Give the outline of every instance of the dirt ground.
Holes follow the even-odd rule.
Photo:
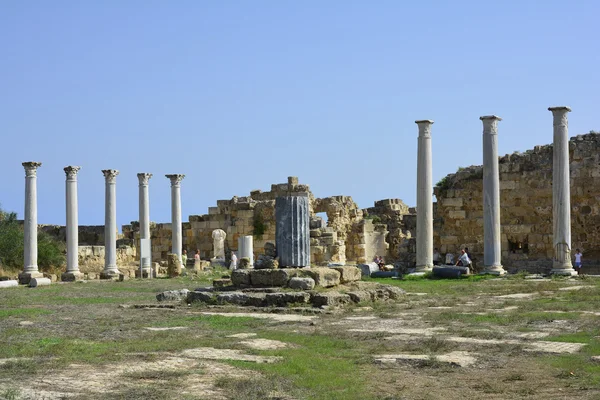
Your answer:
[[[185,278],[167,280],[57,284],[37,289],[19,288],[0,290],[0,399],[24,399],[177,398],[188,399],[512,399],[600,399],[600,313],[600,279],[525,279],[521,277],[451,281],[410,280],[392,282],[408,292],[401,301],[362,304],[307,313],[268,309],[263,312],[231,306],[200,306],[174,303],[172,308],[156,308],[155,295],[164,290],[196,287],[209,283]]]

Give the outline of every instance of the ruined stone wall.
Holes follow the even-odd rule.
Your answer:
[[[78,228],[79,245],[96,246],[104,246],[104,225],[98,225],[88,226],[80,225]],[[42,231],[52,236],[56,239],[62,242],[66,242],[66,227],[59,225],[43,225],[38,225],[38,230]]]
[[[416,210],[407,206],[401,199],[385,199],[374,202],[374,207],[365,209],[365,215],[378,223],[386,224],[387,232],[385,240],[389,246],[388,250],[384,253],[375,253],[385,257],[386,262],[401,262],[411,267],[414,260],[414,239],[411,246],[410,240],[416,232]],[[372,257],[367,257],[367,261],[371,261]]]
[[[501,207],[502,261],[505,268],[511,272],[522,269],[532,272],[547,272],[551,269],[553,256],[552,173],[553,146],[538,146],[522,154],[514,153],[499,158]],[[473,166],[449,175],[442,180],[435,189],[438,204],[434,211],[434,246],[439,248],[440,253],[452,252],[457,253],[461,247],[467,246],[478,264],[483,262],[483,229],[482,166]],[[584,264],[600,265],[600,202],[600,134],[587,134],[570,138],[569,149],[570,153],[572,248],[580,248],[584,255]]]

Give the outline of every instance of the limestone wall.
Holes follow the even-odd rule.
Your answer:
[[[552,265],[553,251],[552,232],[552,145],[538,146],[522,154],[514,153],[499,158],[501,201],[502,247],[502,262],[509,271],[524,269],[534,272],[548,272]],[[476,262],[482,262],[483,244],[483,229],[482,166],[473,166],[459,171],[444,178],[435,189],[437,205],[434,210],[434,246],[438,247],[441,253],[451,252],[457,253],[462,246],[468,246]],[[580,248],[584,255],[585,264],[592,265],[600,264],[600,252],[597,245],[600,241],[600,134],[587,134],[571,138],[569,145],[570,152],[572,248]]]
[[[78,246],[78,259],[80,270],[82,273],[94,272],[100,273],[103,269],[105,260],[105,246]],[[131,266],[133,267],[137,266],[136,257],[136,248],[129,246],[121,246],[117,248],[117,264],[119,268]]]

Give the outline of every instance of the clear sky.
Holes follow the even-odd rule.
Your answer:
[[[104,224],[104,169],[117,169],[117,213],[119,226],[138,219],[138,172],[151,172],[150,191],[151,220],[170,222],[170,184],[165,173],[187,174],[181,185],[183,216],[203,214],[220,199],[242,196],[254,189],[268,190],[271,183],[284,183],[291,174],[310,186],[316,196],[349,195],[363,208],[382,198],[399,198],[415,206],[417,130],[414,120],[432,118],[433,183],[459,167],[482,163],[481,115],[497,114],[503,118],[499,126],[499,154],[526,150],[552,141],[551,105],[571,105],[570,136],[600,129],[600,42],[598,1],[366,1],[340,0],[190,1],[60,1],[0,0],[0,130],[2,134],[0,164],[0,204],[23,217],[24,185],[23,161],[43,162],[38,172],[38,219],[40,223],[65,224],[65,165],[79,165],[79,221],[81,225]]]

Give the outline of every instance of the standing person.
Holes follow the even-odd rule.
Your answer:
[[[582,264],[582,254],[580,251],[580,249],[576,249],[575,258],[575,268],[577,272],[578,276],[581,272]]]
[[[237,265],[238,261],[237,256],[234,251],[233,253],[232,251],[231,255],[231,259],[230,268],[231,270],[235,270],[237,269]]]
[[[200,271],[201,267],[200,266],[200,251],[201,250],[197,249],[194,256],[194,270],[196,271]]]
[[[440,257],[441,257],[439,253],[437,248],[435,248],[433,254],[433,265],[440,265]]]
[[[186,268],[187,262],[187,251],[184,249],[182,253],[181,260],[182,258],[182,268]]]

